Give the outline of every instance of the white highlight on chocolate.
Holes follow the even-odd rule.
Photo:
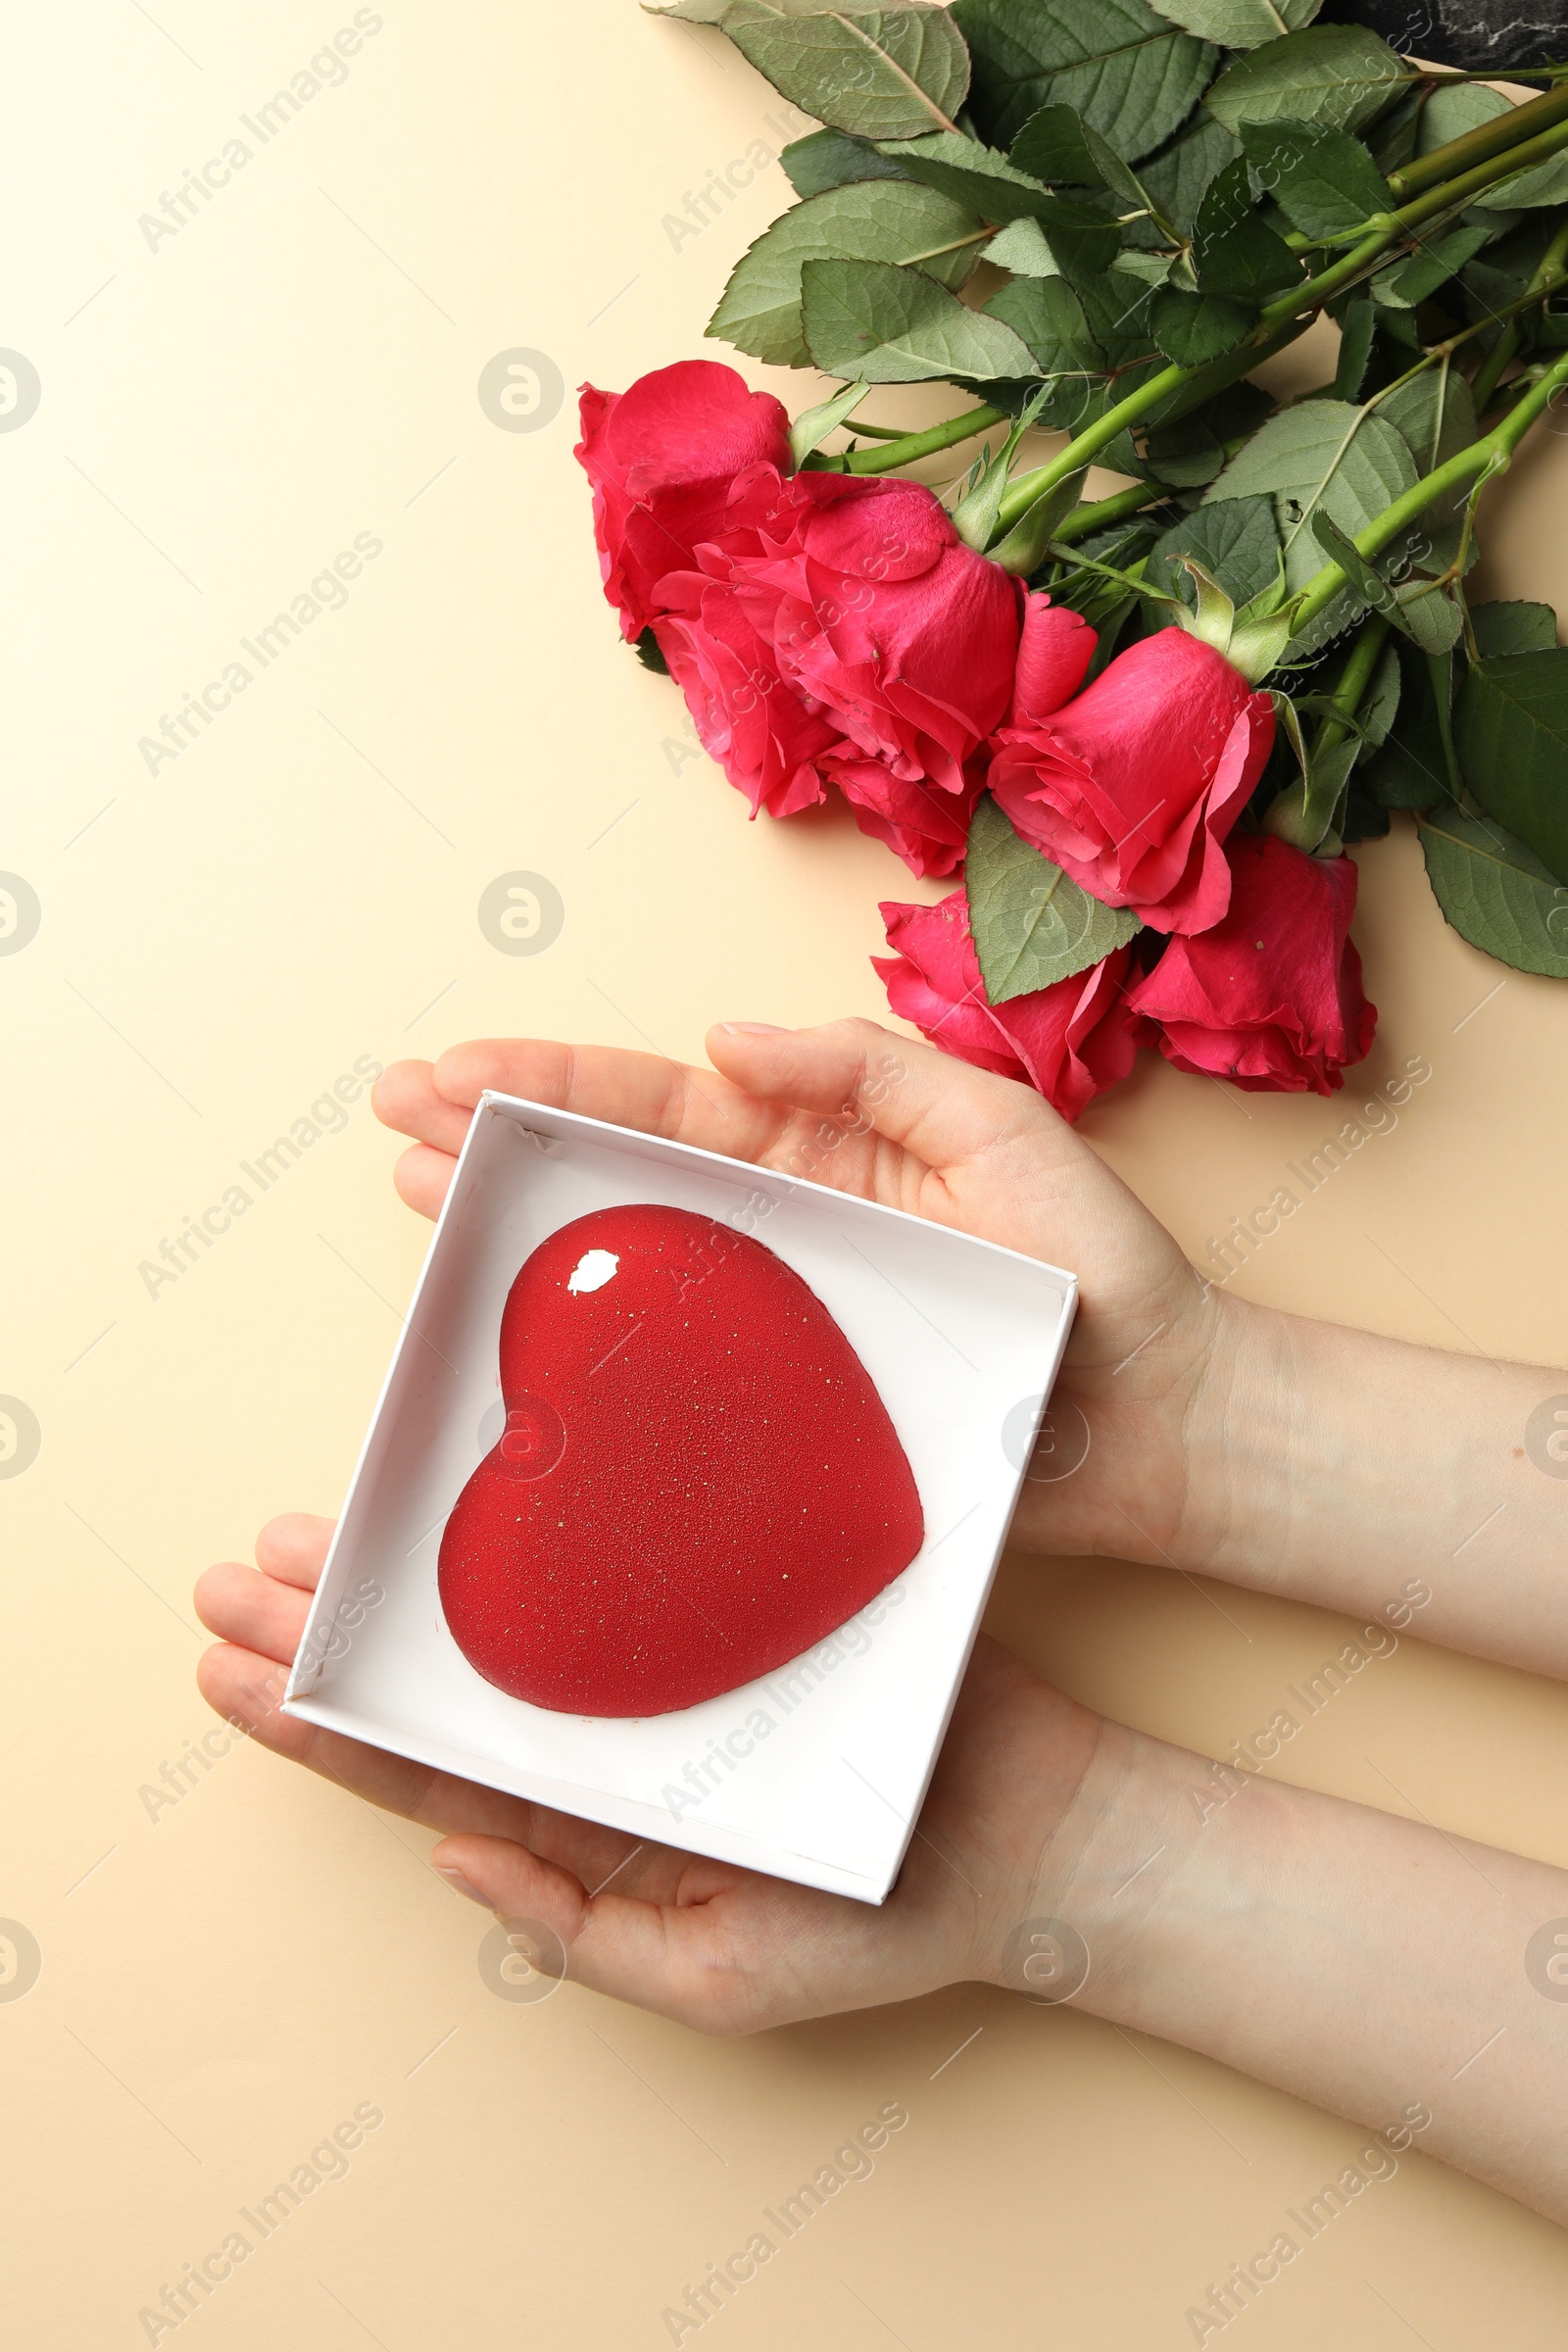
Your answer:
[[[592,1293],[604,1287],[618,1270],[619,1259],[617,1253],[596,1249],[585,1253],[569,1276],[566,1287],[570,1293]]]

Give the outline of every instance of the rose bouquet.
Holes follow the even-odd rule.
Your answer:
[[[581,439],[608,596],[643,659],[681,687],[704,744],[754,808],[784,819],[834,793],[918,875],[962,877],[939,905],[885,904],[890,1004],[950,1052],[1031,1082],[1069,1117],[1127,1071],[1140,1046],[1246,1088],[1330,1092],[1370,1046],[1375,1021],[1349,934],[1358,875],[1344,851],[1410,813],[1442,913],[1470,942],[1520,970],[1568,978],[1568,663],[1547,606],[1468,600],[1479,498],[1568,381],[1568,66],[1528,70],[1544,92],[1519,104],[1472,78],[1414,66],[1361,25],[1312,24],[1318,0],[965,0],[950,8],[781,0],[684,0],[662,12],[716,26],[819,128],[783,152],[799,200],[742,257],[708,330],[760,361],[812,369],[844,387],[795,417],[717,362],[684,361],[616,395],[584,390]],[[1270,393],[1254,371],[1325,315],[1340,330],[1332,379],[1293,399]],[[935,380],[967,397],[960,413],[925,430],[858,421],[872,387]],[[981,452],[942,496],[903,470],[968,442]],[[1026,434],[1064,435],[1043,463],[1024,463]],[[1092,462],[1129,485],[1086,501]]]

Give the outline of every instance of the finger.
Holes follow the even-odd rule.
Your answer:
[[[386,1126],[453,1156],[460,1151],[469,1123],[470,1106],[459,1104],[441,1094],[434,1083],[434,1065],[426,1061],[407,1060],[390,1065],[372,1088],[371,1102],[376,1117]]]
[[[866,1019],[847,1019],[811,1029],[771,1033],[737,1024],[719,1024],[708,1033],[709,1054],[736,1087],[756,1096],[828,1114],[853,1109],[879,1136],[912,1152],[931,1168],[947,1170],[1024,1136],[1032,1148],[1071,1156],[1089,1153],[1066,1125],[1031,1089],[899,1036]]]
[[[398,1159],[393,1170],[394,1186],[403,1201],[419,1213],[433,1220],[439,1213],[458,1164],[456,1156],[422,1144],[413,1147]]]
[[[240,1643],[228,1643],[206,1651],[197,1668],[198,1686],[209,1704],[270,1750],[316,1772],[348,1793],[448,1836],[462,1832],[526,1842],[535,1853],[577,1874],[589,1888],[623,1880],[662,1900],[672,1893],[678,1868],[688,1860],[601,1824],[583,1821],[311,1724],[281,1709],[290,1664]]]
[[[733,2034],[811,2016],[911,1997],[951,1979],[950,1942],[931,1893],[903,1886],[882,1909],[690,1855],[669,1855],[672,1872],[665,1891],[624,1892],[622,1879],[595,1894],[568,1861],[500,1839],[463,1836],[444,1840],[434,1858],[441,1869],[454,1869],[503,1917],[533,1919],[556,1931],[566,1950],[565,1975],[576,1983],[709,2033]],[[914,1860],[905,1878],[928,1876]]]
[[[287,1666],[297,1653],[311,1604],[307,1591],[236,1563],[226,1562],[208,1568],[195,1587],[195,1606],[201,1622],[223,1641]]]
[[[197,1666],[198,1688],[209,1704],[268,1749],[314,1772],[371,1804],[445,1833],[461,1829],[515,1838],[536,1832],[538,1810],[522,1800],[319,1728],[282,1711],[281,1704],[289,1668],[245,1647],[226,1644],[206,1651]]]
[[[790,1949],[794,1924],[782,1918],[771,1932],[761,1918],[773,1883],[688,1856],[671,1857],[678,1870],[663,1901],[612,1888],[592,1894],[577,1871],[525,1845],[491,1837],[460,1836],[444,1840],[431,1857],[438,1869],[454,1871],[503,1918],[533,1920],[554,1931],[565,1951],[564,1975],[574,1983],[710,2033],[735,2033],[776,2021],[775,2002],[763,1972],[767,1954]],[[758,1911],[738,1938],[731,1933],[728,1910]],[[781,1909],[792,1910],[803,1889],[780,1889]]]
[[[256,1544],[256,1561],[266,1575],[313,1592],[319,1581],[336,1521],[317,1514],[288,1513],[271,1520],[259,1534]]]
[[[571,1047],[543,1041],[475,1041],[451,1049],[434,1067],[436,1089],[455,1103],[471,1107],[487,1088],[744,1159],[760,1160],[780,1135],[787,1117],[773,1102],[758,1102],[720,1076],[656,1055],[590,1046]]]

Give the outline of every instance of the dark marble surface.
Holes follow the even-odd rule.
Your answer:
[[[1329,0],[1323,20],[1363,24],[1402,53],[1460,69],[1504,74],[1507,69],[1568,60],[1568,0]]]

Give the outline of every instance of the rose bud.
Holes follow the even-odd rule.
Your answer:
[[[1045,989],[989,1006],[969,930],[965,895],[960,888],[933,906],[884,902],[880,908],[893,957],[871,959],[884,982],[892,1011],[915,1025],[929,1041],[963,1060],[1030,1084],[1068,1121],[1075,1121],[1090,1102],[1131,1070],[1139,1039],[1139,1025],[1129,1011],[1123,986],[1130,951],[1119,948],[1098,964]]]
[[[1224,914],[1232,885],[1222,846],[1256,785],[1274,738],[1271,696],[1254,690],[1222,654],[1176,626],[1136,643],[1115,658],[1083,693],[1054,712],[1016,714],[998,736],[989,786],[1016,830],[1091,894],[1111,906],[1128,906],[1161,932],[1203,932]]]
[[[1131,1008],[1157,1026],[1157,1048],[1177,1068],[1225,1077],[1246,1091],[1313,1091],[1326,1096],[1343,1085],[1342,1068],[1365,1057],[1375,1033],[1376,1010],[1363,996],[1360,958],[1348,936],[1357,891],[1357,866],[1347,857],[1315,858],[1268,834],[1235,835],[1229,845],[1232,884],[1229,909],[1219,924],[1198,936],[1173,938],[1151,972],[1131,991]]]

